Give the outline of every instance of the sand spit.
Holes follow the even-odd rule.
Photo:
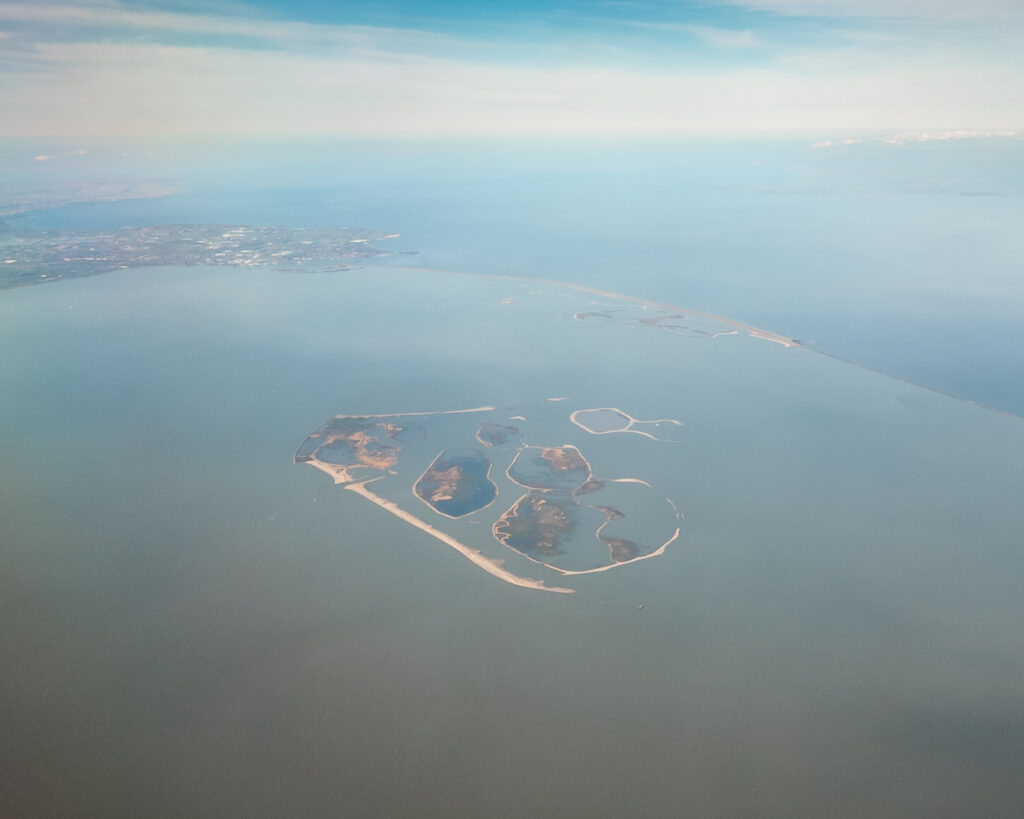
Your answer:
[[[340,419],[368,419],[401,417],[445,415],[470,413],[487,412],[494,411],[496,408],[492,406],[483,406],[475,408],[438,411],[430,411],[378,414],[353,414],[337,415],[333,418]]]
[[[347,485],[344,488],[357,494],[407,523],[425,532],[458,552],[489,574],[515,586],[558,593],[571,594],[575,590],[561,587],[548,587],[543,582],[518,576],[502,568],[499,562],[486,557],[480,551],[470,548],[446,533],[437,529],[402,509],[396,504],[377,495],[366,487],[372,480]]]
[[[665,304],[642,298],[629,295],[556,280],[493,274],[467,273],[427,268],[402,266],[394,268],[408,271],[447,275],[470,276],[508,281],[555,286],[618,301],[623,301],[663,310],[706,319],[746,332],[753,337],[776,342],[787,348],[803,346],[799,341],[725,317]]]
[[[728,318],[661,303],[612,291],[604,291],[582,285],[546,280],[542,280],[548,283],[615,300],[624,301],[671,312],[676,312],[713,321],[745,331],[752,337],[763,339],[776,342],[788,348],[802,346],[797,340],[790,338]]]
[[[335,485],[342,485],[351,483],[358,480],[351,472],[356,469],[372,469],[374,468],[361,464],[350,465],[344,466],[331,464],[314,459],[310,459],[302,462],[324,472],[331,477]]]
[[[764,339],[768,341],[781,344],[786,347],[799,346],[798,343],[790,339],[786,339],[777,335],[758,330],[754,330],[749,333],[751,337]]]
[[[879,374],[952,399],[1020,421],[1024,416],[1002,409],[916,381],[908,377],[894,374],[883,369],[858,362],[804,344],[800,341],[730,319],[712,314],[704,313],[609,291],[603,291],[572,283],[549,280],[491,274],[476,274],[417,267],[395,267],[399,270],[444,275],[469,276],[527,283],[547,284],[612,299],[630,302],[716,321],[730,327],[747,332],[754,337],[776,342],[787,348],[799,347],[862,369]]]

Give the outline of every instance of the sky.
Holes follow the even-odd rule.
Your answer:
[[[561,0],[506,3],[489,0],[342,2],[323,0],[144,0],[133,2],[94,0],[0,2],[0,136],[291,134],[648,134],[747,132],[813,132],[827,136],[868,131],[1003,131],[1024,129],[1024,0]]]

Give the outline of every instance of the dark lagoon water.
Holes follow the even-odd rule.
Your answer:
[[[161,268],[127,271],[0,294],[0,589],[3,729],[1,802],[9,816],[556,816],[1011,816],[1023,802],[1024,555],[1024,422],[813,352],[739,334],[710,340],[625,323],[576,321],[573,314],[602,299],[550,285],[400,270],[381,264],[334,275],[286,275],[267,270]],[[687,164],[703,194],[692,199],[670,176],[639,212],[618,196],[630,174],[654,174],[654,162],[624,155],[613,170],[621,184],[598,195],[584,155],[526,207],[532,169],[481,159],[471,146],[448,160],[467,169],[433,190],[421,158],[322,164],[332,183],[306,189],[320,153],[270,165],[258,196],[240,178],[250,154],[218,153],[219,180],[187,197],[32,214],[18,221],[36,226],[136,221],[343,222],[404,233],[396,247],[423,251],[415,262],[448,269],[560,278],[710,310],[797,337],[809,326],[834,327],[830,351],[893,367],[893,326],[867,322],[873,286],[880,315],[898,316],[908,375],[951,389],[943,378],[997,386],[970,396],[1012,409],[1017,297],[1011,276],[1019,238],[1004,229],[1019,201],[1011,190],[984,197],[932,191],[791,193],[708,191],[724,164]],[[681,536],[660,556],[601,574],[555,580],[573,595],[519,589],[485,573],[449,547],[291,460],[298,445],[333,416],[485,406],[524,416],[524,441],[580,447],[597,476],[643,478],[679,504]],[[674,444],[627,433],[592,435],[567,421],[572,410],[617,406],[637,419],[679,419]],[[945,361],[917,330],[950,317],[936,292],[959,287],[961,360]],[[962,278],[950,235],[974,230],[976,278]],[[449,525],[463,542],[487,536],[472,514]],[[763,184],[812,162],[762,166]],[[937,242],[926,273],[915,237]],[[789,224],[796,202],[819,222]],[[497,475],[499,512],[514,489]],[[820,277],[857,267],[867,278]],[[889,265],[854,264],[847,250]],[[919,195],[933,221],[906,203]],[[932,304],[914,324],[910,304]],[[976,170],[985,184],[1016,184]]]
[[[458,470],[459,478],[448,489],[434,475],[426,474],[415,483],[414,490],[419,497],[439,511],[451,517],[461,517],[485,507],[495,499],[498,490],[488,477],[490,462],[479,449],[445,449],[431,464],[429,469],[441,471]],[[434,500],[438,493],[449,496]]]

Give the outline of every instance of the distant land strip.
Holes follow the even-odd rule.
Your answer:
[[[750,336],[776,342],[788,348],[800,348],[864,370],[869,371],[948,398],[1019,421],[1024,421],[1024,416],[1008,410],[1003,409],[917,381],[909,377],[892,373],[881,368],[848,359],[806,344],[802,341],[784,336],[728,318],[611,291],[602,290],[583,285],[555,280],[497,274],[474,273],[408,266],[390,266],[394,269],[435,274],[477,277],[531,284],[556,286],[577,291],[707,319],[746,331]]]
[[[52,210],[71,205],[109,203],[140,199],[145,199],[176,195],[187,191],[181,180],[151,180],[135,182],[82,182],[77,184],[19,189],[5,186],[0,187],[0,217],[14,216],[35,211]]]
[[[748,332],[752,337],[759,338],[778,343],[788,348],[804,346],[798,340],[787,337],[725,317],[693,310],[612,291],[602,290],[583,285],[555,280],[497,274],[471,273],[410,266],[392,265],[391,268],[413,272],[475,277],[518,282],[529,284],[548,285],[627,302],[706,319]]]

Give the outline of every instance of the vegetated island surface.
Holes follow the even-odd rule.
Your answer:
[[[330,476],[337,484],[449,546],[491,575],[515,586],[565,593],[574,591],[524,575],[531,563],[563,576],[602,572],[661,554],[680,534],[678,505],[640,478],[597,478],[580,449],[570,444],[532,444],[509,411],[487,406],[453,411],[336,416],[306,438],[295,453],[294,461],[315,467]],[[518,495],[500,514],[490,511],[503,492]],[[486,527],[460,525],[466,522],[487,522]],[[513,563],[523,558],[522,569]]]

